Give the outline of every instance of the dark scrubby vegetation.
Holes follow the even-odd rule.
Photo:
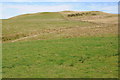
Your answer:
[[[84,12],[80,13],[69,14],[66,16],[71,17],[81,16],[92,15],[98,15],[96,13],[88,12]]]
[[[27,34],[14,34],[16,35],[6,36],[2,36],[2,41],[4,42],[5,41],[9,41],[17,39],[28,36]]]

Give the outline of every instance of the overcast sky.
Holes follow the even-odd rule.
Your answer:
[[[33,0],[29,0],[29,3],[28,1],[27,3],[28,0],[25,0],[23,1],[25,2],[21,2],[24,0],[11,0],[8,1],[10,2],[6,2],[9,0],[3,0],[5,1],[0,3],[2,4],[2,8],[0,5],[0,9],[1,7],[2,9],[0,12],[2,11],[2,15],[0,17],[1,18],[5,19],[8,18],[19,15],[29,13],[44,12],[51,12],[62,11],[66,10],[81,11],[101,11],[111,13],[118,13],[118,2],[117,2],[118,0],[103,0],[107,2],[104,2],[95,2],[96,1],[94,0],[91,1],[95,1],[93,2],[89,2],[90,0],[85,0],[88,1],[88,2],[81,2],[84,0],[71,0],[71,2],[66,2],[69,0],[54,0],[55,1],[57,2],[52,2],[53,0],[48,0],[44,0],[44,2],[35,2]],[[63,2],[58,2],[60,1],[65,1]],[[51,2],[47,2],[47,1],[51,1]],[[36,0],[36,1],[40,1],[38,0]],[[31,2],[30,1],[33,1],[34,2]],[[108,2],[106,1],[110,1]],[[97,0],[98,1],[100,0]]]

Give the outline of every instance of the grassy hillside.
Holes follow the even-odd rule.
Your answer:
[[[117,30],[118,32],[117,21],[117,16],[116,14],[112,14],[96,11],[77,12],[75,11],[64,11],[60,12],[47,12],[31,14],[26,14],[10,18],[10,19],[3,20],[3,39],[2,37],[3,43],[3,77],[22,78],[29,78],[27,77],[36,78],[69,78],[67,77],[74,78],[117,78],[118,76],[118,43]],[[72,17],[67,15],[73,15]],[[79,17],[78,15],[79,12]],[[112,20],[113,17],[113,22]]]
[[[91,78],[95,77],[98,78],[102,77],[105,78],[109,77],[113,78],[119,76],[117,75],[118,67],[117,69],[118,63],[117,65],[118,60],[117,45],[117,38],[113,37],[81,37],[79,38],[73,38],[65,39],[53,40],[37,41],[23,42],[9,43],[5,43],[3,46],[3,77],[22,77],[20,78],[27,77],[42,78],[46,77],[49,78],[58,77],[56,78],[62,77],[62,78],[66,77],[76,78],[74,77],[80,78],[78,77],[85,78]]]
[[[117,23],[117,19],[115,20],[113,21],[115,22],[109,23],[111,25],[101,23],[99,22],[100,23],[96,23],[93,21],[94,22],[84,21],[83,17],[84,18],[87,20],[89,20],[89,18],[93,20],[96,19],[95,21],[99,21],[101,19],[107,18],[107,22],[111,19],[108,18],[112,18],[116,16],[116,19],[117,17],[117,15],[110,14],[101,12],[97,12],[91,11],[93,12],[47,12],[32,14],[27,14],[18,16],[5,20],[3,20],[3,41],[9,41],[17,39],[28,36],[37,35],[38,35],[42,36],[39,34],[43,33],[47,33],[52,31],[52,32],[57,30],[57,32],[60,32],[61,35],[61,31],[65,28],[69,29],[74,28],[88,27],[95,28],[99,26],[100,27],[105,27],[112,26],[113,29],[116,25],[117,27],[116,21]],[[84,15],[80,16],[70,17],[66,16],[69,14],[77,14],[75,13],[80,13],[80,14],[84,13]],[[100,19],[99,18],[98,16],[104,17],[104,18],[100,18]],[[90,14],[94,14],[93,13],[97,15],[92,15]],[[106,18],[108,16],[112,16],[110,17]],[[92,17],[97,17],[95,18],[90,18]],[[87,13],[89,14],[86,15],[86,13]],[[64,34],[64,33],[62,34],[63,36]],[[80,30],[79,32],[81,32]]]

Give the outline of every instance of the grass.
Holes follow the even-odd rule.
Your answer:
[[[3,25],[2,32],[3,38],[2,36],[3,44],[2,48],[3,53],[2,55],[3,59],[3,63],[2,68],[3,70],[2,74],[3,78],[117,78],[118,76],[118,43],[117,30],[118,32],[117,23],[117,16],[114,14],[110,14],[97,11],[90,11],[90,14],[97,14],[95,15],[87,15],[75,17],[67,17],[68,14],[74,14],[78,13],[78,12],[72,11],[64,11],[60,12],[47,12],[31,14],[26,14],[14,17],[9,19],[3,20],[2,19]],[[114,22],[110,22],[114,16]],[[89,13],[87,12],[79,12],[80,13]],[[94,20],[90,21],[90,20],[94,18]]]
[[[28,35],[32,32],[39,32],[39,30],[44,29],[54,28],[61,27],[82,26],[80,27],[85,26],[91,26],[96,24],[94,24],[89,22],[85,22],[80,20],[80,21],[77,19],[82,19],[83,17],[83,20],[89,20],[89,16],[76,17],[74,18],[75,17],[69,18],[66,16],[68,15],[63,12],[42,12],[44,13],[28,14],[18,16],[5,20],[2,21],[3,27],[3,36],[7,37],[12,35],[14,37],[15,37],[14,35],[17,34],[22,35],[20,34]],[[109,15],[105,13],[99,12],[96,13],[101,15],[99,16],[105,16],[105,18],[101,18],[101,19],[105,19],[106,18],[107,20],[106,16],[111,16],[112,19],[112,15],[114,18],[114,15],[109,14]],[[98,17],[97,20],[96,19],[94,16],[90,17],[92,18],[94,17],[95,21],[98,21],[99,21]],[[95,12],[90,12],[93,13]],[[116,21],[115,19],[114,21]],[[22,34],[21,32],[22,30]],[[109,19],[108,20],[109,22]],[[77,20],[79,21],[76,21]]]
[[[61,14],[57,13],[38,13],[34,15],[24,15],[20,16],[5,20],[3,20],[3,31],[2,29],[3,35],[3,41],[14,40],[22,37],[27,36],[32,34],[33,35],[42,31],[46,29],[54,29],[62,27],[66,28],[65,27],[81,26],[83,27],[87,25],[92,26],[93,24],[94,23],[85,22],[73,21],[69,21],[65,19],[64,18]]]
[[[16,77],[26,78],[30,77],[35,78],[55,78],[53,77],[59,78],[59,77],[63,78],[67,77],[76,78],[94,78],[111,78],[109,77],[113,78],[117,77],[118,67],[117,69],[118,63],[117,65],[118,62],[117,57],[118,59],[117,47],[118,49],[117,42],[117,38],[113,36],[111,36],[106,37],[90,37],[70,38],[66,39],[48,40],[44,40],[32,41],[24,42],[8,43],[4,43],[3,46],[3,77]]]

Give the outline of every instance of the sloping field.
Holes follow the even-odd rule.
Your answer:
[[[102,12],[96,11],[79,12],[71,11],[65,11],[61,12],[47,12],[32,14],[27,14],[14,17],[9,19],[3,20],[3,39],[2,37],[3,43],[3,77],[6,78],[40,78],[95,78],[117,78],[118,76],[118,38],[117,15],[115,14],[110,14]],[[114,18],[114,20],[111,24],[111,18]]]
[[[95,28],[96,30],[96,26],[97,27],[99,31],[99,29],[98,27],[107,27],[112,26],[112,28],[117,29],[117,15],[115,14],[111,14],[100,12],[93,11],[89,12],[67,12],[63,11],[65,12],[47,12],[32,14],[27,14],[18,16],[5,20],[3,20],[3,41],[8,41],[6,42],[10,41],[25,37],[37,35],[38,35],[42,36],[39,34],[49,33],[49,32],[51,33],[57,31],[55,32],[59,32],[61,33],[60,34],[64,35],[64,33],[67,34],[65,33],[67,32],[62,33],[60,31],[63,31],[63,29],[68,28],[66,29],[78,28],[76,29],[86,27],[87,29],[87,27],[91,28]],[[111,20],[108,18],[112,18],[114,17],[116,18],[112,24],[111,23],[107,24],[104,23],[105,21],[103,20],[103,23],[102,23],[99,22],[100,19],[104,19],[109,21],[106,22],[108,22]],[[76,13],[84,14],[81,16],[68,17],[68,14],[77,14]],[[92,18],[93,22],[89,21],[90,20],[91,20]],[[99,17],[103,17],[102,18],[99,19]],[[92,15],[92,14],[96,14],[97,15]],[[97,20],[98,22],[96,23],[95,23]],[[82,31],[78,31],[76,32],[80,32]],[[90,30],[86,31],[89,32],[89,31]],[[114,32],[116,32],[115,30]],[[94,17],[96,18],[93,18]]]
[[[118,38],[110,36],[112,37],[89,37],[71,38],[67,39],[49,40],[44,40],[23,42],[9,43],[5,43],[3,46],[3,77],[14,77],[18,78],[19,77],[24,78],[22,77],[42,78],[46,77],[48,78],[52,77],[50,78],[58,77],[56,78],[62,77],[62,78],[66,77],[76,78],[74,77],[81,78],[94,78],[92,77],[101,78],[99,77],[105,78],[109,77],[114,78],[118,76],[117,74],[118,70],[117,65],[118,67],[118,62],[117,43],[117,39]]]

